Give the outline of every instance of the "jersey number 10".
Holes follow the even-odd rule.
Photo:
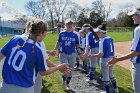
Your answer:
[[[11,55],[8,61],[8,64],[13,66],[13,68],[17,71],[23,70],[22,69],[26,59],[26,53],[25,52],[21,50],[17,51],[16,55],[15,53],[18,48],[16,47],[12,48],[12,50]],[[20,60],[18,67],[16,64],[17,60],[21,55],[22,57],[21,62]],[[10,59],[14,58],[13,59],[13,60]],[[15,54],[15,55],[14,56],[14,54]]]

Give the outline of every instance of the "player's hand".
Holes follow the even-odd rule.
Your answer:
[[[112,57],[113,59],[107,62],[107,66],[112,66],[114,64],[118,62],[117,59],[117,57]]]
[[[86,60],[88,58],[88,54],[86,53],[83,54],[83,55]]]
[[[88,54],[88,58],[90,58],[94,56],[92,54]]]
[[[68,66],[70,65],[65,63],[63,64],[58,65],[58,68],[61,73],[65,74],[69,74],[71,71],[73,69]]]
[[[85,60],[85,56],[83,55],[79,55],[79,56],[81,60]]]
[[[56,50],[51,50],[53,51],[46,52],[51,56],[55,56],[56,54]]]

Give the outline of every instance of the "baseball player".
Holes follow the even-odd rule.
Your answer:
[[[89,57],[99,57],[101,58],[100,63],[102,75],[103,76],[102,80],[103,80],[106,92],[104,93],[111,93],[109,89],[110,85],[110,79],[114,88],[115,93],[119,93],[118,88],[116,84],[116,81],[113,74],[112,70],[113,66],[108,67],[106,64],[108,61],[112,59],[113,58],[109,58],[113,56],[114,56],[114,46],[112,38],[106,35],[106,24],[101,24],[103,25],[99,25],[96,29],[94,29],[95,34],[96,33],[100,39],[99,44],[99,53],[95,54],[90,54]]]
[[[79,30],[80,38],[80,49],[82,54],[84,54],[84,52],[86,44],[86,32],[82,29],[83,30]],[[84,71],[89,72],[89,68],[87,67],[91,66],[89,64],[89,59],[85,59],[84,61],[83,59],[83,66],[82,67]]]
[[[63,63],[68,63],[69,65],[72,69],[71,73],[69,74],[63,74],[62,77],[63,87],[65,90],[69,90],[70,88],[69,84],[71,80],[72,76],[72,72],[74,68],[76,61],[76,47],[79,47],[79,40],[77,35],[74,31],[74,23],[71,19],[67,19],[65,22],[65,31],[61,32],[60,32],[59,36],[58,41],[54,50],[54,52],[56,51],[59,46],[60,48],[60,62]]]
[[[42,89],[42,78],[41,75],[38,73],[35,81],[35,84],[34,84],[34,91],[35,93],[41,93],[41,89]],[[30,27],[32,22],[34,22],[35,20],[33,20],[26,23],[26,29],[25,29],[25,33],[24,34],[22,34],[22,39],[24,37],[23,41],[25,39],[25,40],[28,38],[28,35],[30,33]],[[54,56],[54,54],[51,51],[48,51],[46,49],[45,43],[43,41],[42,42],[38,42],[40,45],[44,49],[44,51],[47,51],[46,55],[48,57],[48,54],[51,56]],[[47,59],[46,61],[48,67],[55,67],[55,66],[58,66],[49,60]],[[61,73],[64,73],[66,71],[62,69],[59,69],[59,70]],[[38,20],[38,19],[35,19]],[[47,53],[49,53],[47,54]]]
[[[35,21],[37,22],[33,22],[30,28],[31,31],[30,32],[29,36],[26,40],[22,40],[25,39],[25,38],[21,36],[15,36],[1,49],[0,54],[0,60],[2,60],[5,56],[5,59],[2,72],[3,81],[2,85],[0,89],[0,93],[34,93],[34,84],[36,76],[38,73],[39,72],[42,76],[50,74],[59,69],[67,70],[66,71],[66,73],[70,71],[70,69],[67,64],[62,64],[56,67],[48,68],[47,67],[46,60],[48,59],[46,55],[46,51],[39,46],[41,45],[37,42],[40,42],[45,38],[47,30],[46,24],[42,21]]]
[[[42,89],[42,78],[41,75],[38,73],[35,81],[35,84],[34,84],[34,91],[35,93],[41,93],[41,89]],[[21,35],[22,39],[25,41],[28,38],[28,35],[29,35],[30,31],[32,31],[30,30],[30,27],[33,21],[34,22],[35,20],[33,20],[26,23],[26,27],[25,28],[27,28],[25,29],[25,33]],[[46,62],[48,67],[55,67],[57,65],[53,63],[50,60],[47,59]],[[38,42],[40,44],[41,48],[43,48],[45,52],[46,51],[46,47],[43,41],[42,42]],[[48,54],[50,55],[53,56],[54,54],[51,53],[50,51],[47,51],[47,53],[45,53],[46,57],[48,58]],[[61,71],[63,73],[65,71],[61,70],[60,68],[59,71]],[[38,20],[38,19],[35,19]],[[47,53],[49,53],[47,54]]]
[[[119,57],[114,57],[113,60],[112,60],[109,62],[108,63],[109,66],[118,62],[121,61],[131,58],[130,60],[133,64],[132,65],[132,79],[134,91],[134,93],[140,93],[140,25],[138,26],[134,29],[133,36],[133,38],[131,46],[131,52],[123,56]],[[133,11],[128,12],[128,15],[131,15],[133,20],[134,20],[134,24],[140,24],[140,7],[138,7],[132,10]]]
[[[57,23],[57,25],[56,30],[58,34],[65,29],[62,28],[62,25],[59,23]]]
[[[83,28],[85,30],[87,34],[86,35],[86,44],[84,56],[87,56],[89,54],[87,53],[94,54],[98,53],[99,48],[98,50],[99,45],[98,38],[96,34],[95,32],[94,34],[93,27],[89,24],[85,24],[82,26],[82,30]],[[89,59],[90,61],[90,68],[89,66],[90,70],[89,75],[89,79],[88,79],[85,81],[92,82],[93,79],[95,74],[96,64],[98,61],[98,57],[93,57]],[[89,49],[90,47],[90,51],[89,53]]]

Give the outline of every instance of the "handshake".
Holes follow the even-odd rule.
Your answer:
[[[84,53],[86,54],[81,54],[80,57],[81,60],[83,60],[96,56],[93,54],[88,54]]]

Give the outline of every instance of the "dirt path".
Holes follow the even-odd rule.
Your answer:
[[[125,54],[130,52],[131,44],[131,42],[129,41],[127,42],[119,42],[115,43],[115,55],[120,56],[124,55]],[[122,61],[118,63],[117,64],[131,71],[131,69],[132,63],[128,60],[130,59],[123,61]]]
[[[85,76],[88,75],[82,72],[84,71],[80,70],[77,70],[79,71],[74,71],[73,76],[73,77],[70,84],[71,88],[71,91],[67,92],[70,93],[101,93],[99,92],[104,91],[103,83],[101,81],[97,80],[99,77],[95,77],[95,79],[91,82],[93,83],[89,83],[85,80],[89,78]]]

